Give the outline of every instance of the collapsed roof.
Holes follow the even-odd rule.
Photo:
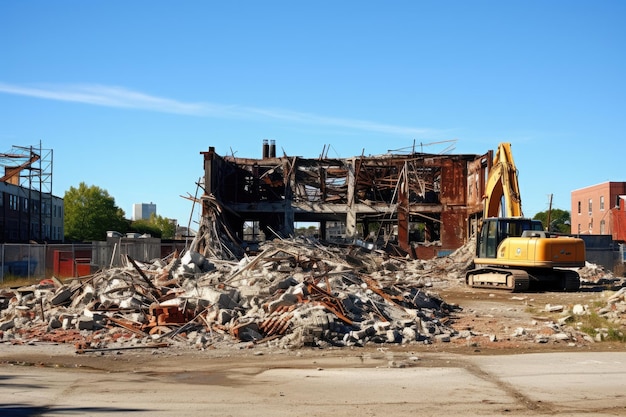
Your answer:
[[[263,158],[257,159],[218,155],[213,147],[202,153],[204,160],[204,173],[202,204],[202,217],[199,234],[207,236],[196,249],[205,254],[211,250],[209,242],[221,237],[226,242],[222,248],[232,252],[233,258],[240,258],[247,244],[265,239],[293,237],[296,222],[318,222],[321,239],[344,239],[353,243],[356,239],[381,243],[385,246],[391,246],[402,255],[426,259],[449,253],[465,244],[475,230],[477,221],[482,216],[486,174],[492,166],[492,150],[483,155],[441,155],[412,151],[406,154],[363,155],[342,159],[332,159],[324,155],[314,159],[285,155],[276,157],[275,144],[263,142]]]

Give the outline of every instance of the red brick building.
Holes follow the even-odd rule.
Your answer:
[[[626,242],[626,195],[619,196],[619,205],[612,209],[611,208],[613,231],[612,229],[613,240],[621,242]]]
[[[614,241],[626,241],[626,182],[606,182],[572,191],[571,196],[571,220],[572,226],[571,230],[573,234],[590,235],[612,235]]]

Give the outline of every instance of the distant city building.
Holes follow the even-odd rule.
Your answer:
[[[613,240],[624,240],[626,236],[623,236],[624,222],[624,199],[626,196],[626,182],[605,182],[599,184],[575,190],[571,192],[571,200],[572,208],[571,212],[572,234],[578,234],[613,235]]]
[[[133,221],[140,220],[145,220],[149,219],[152,214],[156,215],[156,204],[152,203],[139,203],[137,204],[133,204],[133,212],[132,219]]]

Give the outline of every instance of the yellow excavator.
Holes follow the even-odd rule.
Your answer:
[[[476,243],[476,254],[472,266],[466,273],[466,284],[471,287],[501,289],[517,292],[533,289],[550,289],[568,291],[577,291],[580,286],[580,277],[574,269],[585,265],[586,255],[584,241],[580,238],[561,236],[553,236],[544,230],[541,222],[523,217],[516,167],[513,160],[510,143],[500,143],[494,157],[485,189],[483,217],[480,225]]]

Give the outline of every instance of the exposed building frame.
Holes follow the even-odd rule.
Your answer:
[[[262,159],[244,158],[218,155],[213,147],[202,153],[204,160],[204,173],[201,221],[199,235],[205,234],[207,238],[199,240],[197,250],[206,252],[212,241],[227,235],[230,243],[228,250],[237,258],[237,244],[243,241],[245,223],[254,222],[267,239],[293,236],[295,222],[316,222],[320,224],[320,238],[326,239],[326,222],[344,222],[347,241],[370,240],[392,246],[402,254],[426,259],[453,251],[463,245],[476,228],[476,224],[483,214],[485,183],[493,158],[492,150],[483,155],[446,155],[417,152],[333,159],[324,156],[314,159],[275,154],[275,143],[263,141]]]

